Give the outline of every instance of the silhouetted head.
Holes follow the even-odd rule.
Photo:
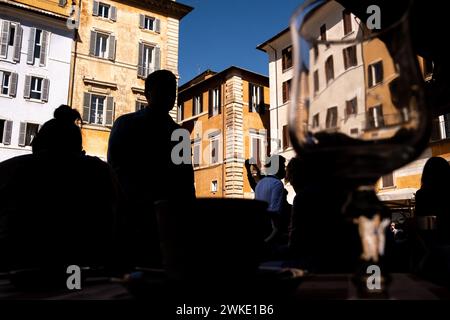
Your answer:
[[[305,171],[305,167],[304,160],[303,160],[298,157],[293,157],[288,163],[286,169],[286,178],[285,176],[286,182],[290,183],[296,192],[302,187],[305,182],[306,178]]]
[[[450,166],[448,162],[444,158],[438,157],[431,157],[426,163],[423,170],[421,181],[422,187],[429,188],[448,188],[447,185],[450,180]]]
[[[167,70],[157,70],[149,75],[146,79],[145,84],[145,95],[147,99],[148,103],[151,108],[157,108],[156,111],[163,113],[167,113],[173,108],[175,101],[176,97],[177,85],[176,76],[171,72]]]
[[[286,170],[285,166],[286,160],[283,156],[279,155],[271,155],[273,156],[269,157],[265,165],[267,175],[274,175],[280,179],[284,179],[286,174]]]
[[[75,153],[82,153],[82,140],[81,131],[76,123],[81,120],[80,114],[77,110],[73,109],[66,105],[62,105],[54,111],[54,118],[46,122],[39,131],[32,143],[32,149],[34,154],[43,151],[59,151]]]

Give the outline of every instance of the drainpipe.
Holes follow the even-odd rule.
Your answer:
[[[276,96],[275,97],[276,117],[276,136],[277,152],[279,148],[279,122],[279,118],[278,114],[279,110],[278,97],[278,80],[277,55],[277,50],[270,45],[268,45],[273,51],[274,52],[275,70],[275,92]],[[271,154],[273,154],[273,150],[271,150]]]
[[[73,50],[74,54],[72,58],[72,69],[70,81],[69,86],[69,95],[68,102],[69,106],[73,108],[73,103],[74,89],[75,79],[76,63],[77,59],[78,33],[78,29],[74,29],[74,35],[73,33],[74,41],[74,45]],[[81,18],[81,4],[82,0],[78,0],[78,18]]]

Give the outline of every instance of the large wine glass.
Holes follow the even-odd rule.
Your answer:
[[[427,145],[430,133],[430,116],[424,102],[423,81],[417,58],[412,49],[409,27],[409,1],[395,1],[395,5],[363,7],[359,1],[337,1],[311,0],[304,3],[292,16],[290,26],[293,43],[294,75],[292,86],[290,113],[290,136],[293,145],[299,155],[311,169],[343,183],[352,191],[349,200],[343,210],[358,225],[362,248],[361,260],[368,264],[379,264],[384,252],[384,230],[388,223],[388,214],[376,197],[374,186],[378,179],[418,157]]]

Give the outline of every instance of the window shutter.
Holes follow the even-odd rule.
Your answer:
[[[49,38],[50,35],[48,31],[42,31],[42,42],[40,58],[40,66],[45,66],[46,64],[47,54],[48,50]]]
[[[111,126],[113,125],[114,111],[114,98],[112,97],[107,97],[107,104],[105,122],[105,126]]]
[[[6,145],[10,145],[11,141],[12,131],[13,122],[11,121],[5,121],[5,125],[3,139],[3,144]]]
[[[251,112],[253,111],[252,104],[253,106],[253,86],[250,82],[248,88],[249,91],[248,98],[249,96],[248,101],[249,107],[248,111]]]
[[[16,96],[17,92],[18,78],[18,74],[16,73],[11,73],[11,79],[9,92],[9,96],[14,97]]]
[[[90,44],[89,54],[92,56],[96,55],[95,54],[95,50],[96,42],[97,33],[95,31],[91,31]]]
[[[145,25],[145,15],[141,14],[139,14],[139,27],[140,29],[144,29]]]
[[[144,54],[144,45],[143,43],[139,43],[139,47],[138,66],[138,77],[144,78],[144,68],[143,64]]]
[[[208,95],[208,113],[209,117],[211,117],[213,113],[213,106],[212,108],[213,102],[213,90],[209,90]]]
[[[26,131],[27,123],[23,122],[20,122],[20,126],[19,137],[18,145],[24,147],[26,143]]]
[[[160,70],[161,66],[161,60],[160,49],[159,47],[155,47],[155,59],[154,70]]]
[[[99,2],[95,1],[93,3],[93,16],[98,16],[99,8]]]
[[[35,42],[36,28],[30,28],[30,31],[28,43],[27,59],[27,63],[30,64],[34,64],[34,50]]]
[[[259,110],[257,111],[260,113],[264,113],[265,111],[264,93],[264,88],[263,86],[259,86],[258,89],[259,93],[259,97],[258,106]]]
[[[115,22],[117,21],[117,8],[115,6],[111,6],[110,11],[111,9],[110,16],[110,20],[111,20]]]
[[[109,46],[108,59],[112,61],[116,60],[115,59],[116,47],[116,40],[115,36],[111,35],[109,37]]]
[[[10,22],[3,19],[1,27],[0,44],[0,56],[1,58],[5,58],[7,57],[8,43],[10,26]]]
[[[16,31],[14,43],[14,50],[13,61],[18,62],[20,61],[21,54],[22,38],[23,32],[23,28],[19,25],[16,26]]]
[[[203,94],[202,92],[199,96],[200,103],[199,112],[200,113],[204,112],[203,111]]]
[[[42,96],[42,101],[47,102],[48,102],[49,94],[49,79],[43,79],[43,83]]]
[[[84,92],[83,103],[83,112],[82,119],[84,123],[89,123],[90,121],[90,109],[91,99],[91,95],[92,94]]]
[[[160,23],[161,25],[160,19],[155,19],[155,32],[160,33]]]
[[[30,98],[31,84],[31,76],[27,75],[26,74],[25,79],[24,94],[24,98],[28,99]]]

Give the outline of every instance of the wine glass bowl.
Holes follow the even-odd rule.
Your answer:
[[[409,2],[386,19],[377,21],[374,15],[370,21],[360,10],[342,6],[342,1],[315,1],[306,2],[292,17],[290,26],[293,43],[294,77],[291,87],[290,126],[291,141],[297,153],[337,178],[355,185],[373,185],[379,177],[410,162],[420,154],[426,146],[430,135],[430,119],[424,102],[423,81],[417,59],[413,52],[409,32]]]

